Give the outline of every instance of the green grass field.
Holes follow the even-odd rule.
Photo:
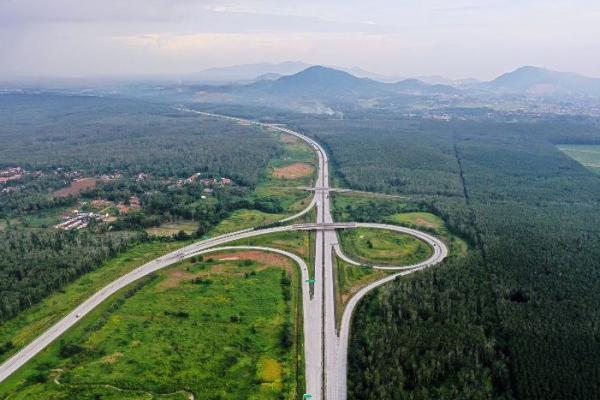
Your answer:
[[[274,254],[257,252],[211,254],[210,259],[184,262],[157,273],[154,277],[118,293],[93,312],[4,383],[0,389],[0,398],[9,395],[11,399],[189,399],[192,394],[198,399],[293,399],[302,386],[301,355],[297,348],[298,300],[298,269],[290,260]]]
[[[407,265],[413,264],[426,259],[432,254],[432,250],[426,243],[411,236],[391,231],[365,228],[359,228],[355,229],[342,230],[339,235],[343,251],[350,257],[358,261],[370,264]]]
[[[600,145],[558,145],[557,147],[563,152],[583,165],[594,172],[600,174]]]
[[[0,355],[0,360],[4,360],[44,331],[79,304],[105,285],[122,275],[151,260],[185,245],[188,242],[176,242],[170,243],[150,242],[137,245],[126,252],[106,262],[94,271],[83,276],[68,285],[62,290],[51,295],[47,298],[24,311],[14,318],[0,324],[0,346],[8,342],[12,343],[14,348],[10,351]]]

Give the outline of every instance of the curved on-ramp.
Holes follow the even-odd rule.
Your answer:
[[[342,316],[338,339],[336,357],[337,370],[334,382],[327,382],[336,386],[333,388],[329,388],[333,394],[333,399],[340,400],[346,400],[347,396],[347,367],[348,347],[351,323],[354,310],[356,306],[365,295],[374,289],[399,277],[414,273],[425,269],[440,263],[448,256],[448,249],[444,242],[434,236],[414,229],[398,226],[385,224],[367,223],[356,223],[357,227],[362,227],[369,228],[390,230],[411,235],[424,241],[432,247],[433,253],[428,259],[416,264],[405,266],[398,266],[372,267],[385,270],[397,270],[402,271],[371,283],[358,291],[347,303]],[[362,264],[353,260],[344,254],[338,246],[334,249],[339,257],[349,263],[356,266],[361,266]]]

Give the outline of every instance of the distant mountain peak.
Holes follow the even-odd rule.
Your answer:
[[[533,66],[524,66],[518,68],[511,72],[505,73],[494,80],[484,85],[486,88],[502,92],[538,95],[587,95],[600,96],[600,79],[586,77],[575,73],[554,71],[544,68]]]

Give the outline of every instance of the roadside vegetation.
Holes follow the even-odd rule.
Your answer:
[[[255,251],[241,251],[211,254],[184,261],[130,286],[114,296],[86,317],[76,326],[5,382],[0,390],[0,397],[11,394],[11,399],[69,399],[76,395],[78,399],[115,398],[124,393],[132,398],[145,398],[152,393],[172,395],[156,398],[195,399],[221,398],[226,399],[295,399],[303,386],[297,326],[299,299],[297,266],[290,260],[277,254]]]
[[[352,265],[337,257],[334,258],[335,278],[336,289],[335,292],[336,299],[335,303],[336,307],[336,323],[339,327],[346,305],[351,298],[362,288],[373,282],[383,278],[387,275],[393,273],[397,273],[397,271],[387,271],[374,269],[370,267]]]

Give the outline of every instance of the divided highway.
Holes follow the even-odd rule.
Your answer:
[[[244,123],[262,126],[295,136],[308,143],[316,151],[319,166],[313,198],[304,210],[280,221],[282,223],[290,221],[308,213],[315,205],[317,209],[317,223],[278,226],[264,229],[248,229],[215,237],[192,244],[147,263],[105,286],[0,366],[0,383],[8,377],[114,293],[141,278],[184,259],[199,254],[224,250],[249,249],[276,252],[292,259],[300,266],[302,278],[306,393],[310,395],[311,400],[346,400],[347,349],[352,312],[362,297],[375,288],[398,277],[419,271],[439,263],[449,254],[444,242],[431,235],[412,229],[392,225],[368,223],[334,223],[331,212],[328,158],[323,148],[313,139],[284,127],[180,108],[179,111],[192,112],[211,117],[222,118]],[[335,307],[335,284],[333,262],[334,253],[351,264],[362,265],[342,254],[335,229],[351,229],[356,227],[391,230],[415,236],[428,243],[433,248],[433,255],[427,260],[411,266],[373,266],[374,268],[403,270],[362,288],[350,301],[344,312],[339,333],[336,328]],[[315,259],[314,276],[309,277],[306,262],[296,255],[279,249],[255,246],[222,246],[233,241],[272,233],[302,230],[316,230]],[[314,280],[312,296],[311,297],[309,279]]]

